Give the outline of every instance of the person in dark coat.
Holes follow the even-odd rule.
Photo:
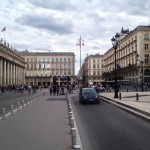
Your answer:
[[[52,85],[50,85],[49,88],[50,95],[52,95],[53,89]]]
[[[56,88],[57,94],[58,96],[59,94],[59,88],[60,88],[58,84],[57,86],[57,90]]]
[[[57,94],[56,93],[56,85],[53,85],[53,95]]]

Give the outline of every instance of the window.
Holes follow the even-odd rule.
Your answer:
[[[97,72],[93,71],[93,75],[96,75],[96,73]]]
[[[94,63],[93,68],[96,68],[95,64]]]
[[[149,49],[148,44],[145,44],[145,50],[148,50]]]
[[[39,69],[41,69],[41,64],[39,64]]]
[[[97,68],[99,68],[99,64],[97,64]]]
[[[144,40],[149,40],[148,34],[145,34],[144,36]]]
[[[145,64],[149,63],[149,55],[146,54],[145,57]]]

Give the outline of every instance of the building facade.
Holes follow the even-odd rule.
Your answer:
[[[92,85],[95,84],[101,84],[104,80],[102,76],[102,73],[104,69],[103,66],[103,55],[97,54],[95,55],[90,55],[86,57],[84,62],[83,69],[83,80],[84,84],[88,85],[88,84]]]
[[[9,46],[9,44],[4,43],[3,44],[1,40],[0,45],[0,84],[1,86],[16,85],[21,85],[25,84],[25,79],[24,75],[25,71],[25,62],[24,58],[19,55],[18,55],[16,50]]]
[[[139,26],[130,32],[127,30],[121,30],[118,48],[117,49],[117,60],[116,58],[117,64],[117,79],[121,81],[122,80],[129,82],[133,84],[139,85],[143,82],[145,84],[150,83],[150,58],[149,60],[150,54],[150,26]],[[115,56],[114,50],[115,49],[111,48],[104,55],[104,67],[105,69],[103,75],[105,79],[105,81],[110,81],[114,80],[115,70],[114,60]]]
[[[73,84],[74,80],[75,70],[75,57],[74,53],[70,52],[50,52],[46,53],[38,52],[30,52],[26,51],[21,53],[24,56],[26,64],[26,70],[25,74],[26,84],[31,85],[37,85],[48,86],[54,82],[58,84],[58,85],[65,84]]]

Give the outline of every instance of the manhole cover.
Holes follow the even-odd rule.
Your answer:
[[[67,99],[65,98],[50,98],[46,99],[46,101],[65,101]]]

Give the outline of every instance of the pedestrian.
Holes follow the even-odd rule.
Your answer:
[[[52,95],[53,89],[52,85],[50,85],[49,88],[50,95]]]
[[[58,84],[57,86],[57,90],[56,88],[57,95],[59,95],[59,88],[60,88]]]
[[[53,95],[57,94],[56,93],[56,85],[53,85]]]

